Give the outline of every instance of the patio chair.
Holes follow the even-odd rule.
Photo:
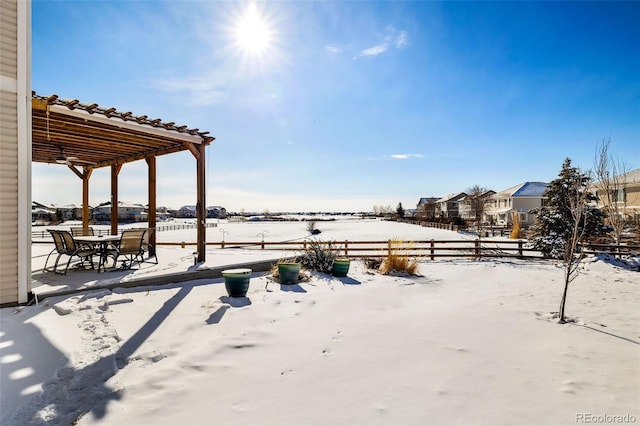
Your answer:
[[[87,248],[77,245],[72,235],[69,231],[59,230],[48,230],[51,234],[54,240],[55,247],[49,254],[45,262],[44,270],[47,271],[47,265],[49,258],[56,251],[58,255],[51,271],[55,273],[59,273],[65,275],[73,258],[78,257],[82,266],[84,266],[85,261],[89,261],[92,269],[95,269],[92,256],[98,252],[93,248]],[[58,272],[58,264],[62,255],[66,255],[69,257],[64,272]]]
[[[71,232],[74,237],[77,236],[91,236],[95,235],[93,227],[85,227],[87,228],[81,227],[70,227]]]
[[[78,236],[94,236],[94,229],[91,227],[70,227],[71,234],[75,237]],[[85,243],[80,243],[78,244],[82,245],[84,248],[89,249],[93,247],[89,244]]]
[[[140,258],[141,262],[145,262],[144,256],[145,252],[149,252],[148,261],[151,262],[151,257],[155,258],[155,264],[158,264],[158,260],[154,246],[150,244],[151,235],[155,232],[155,228],[148,228],[144,234],[141,253]]]
[[[141,257],[144,251],[143,246],[144,234],[146,233],[146,229],[142,228],[140,229],[128,229],[123,231],[119,243],[114,249],[110,251],[109,255],[114,257],[114,265],[116,265],[119,258],[123,256],[121,269],[131,269],[135,261],[141,266]]]

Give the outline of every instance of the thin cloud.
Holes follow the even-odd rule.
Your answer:
[[[386,44],[382,44],[380,45],[374,46],[370,48],[363,50],[360,54],[360,56],[376,56],[386,51],[387,50],[387,46]]]
[[[397,48],[401,48],[405,47],[408,43],[408,35],[406,31],[400,31],[400,32],[395,38],[394,42]]]
[[[383,42],[374,46],[368,48],[361,51],[355,58],[367,56],[377,56],[392,48],[401,49],[408,45],[409,41],[408,33],[405,31],[399,31],[390,25],[385,28],[385,32],[383,36]]]
[[[184,96],[188,103],[201,106],[206,105],[213,105],[219,103],[228,96],[221,79],[216,76],[210,75],[206,76],[199,76],[183,79],[159,79],[152,82],[153,87],[166,92],[179,93]]]
[[[338,47],[331,45],[327,45],[326,47],[325,45],[325,50],[326,50],[331,53],[335,54],[343,52],[341,51],[343,50],[339,47]]]
[[[422,158],[425,156],[421,154],[394,154],[390,156],[391,158],[404,160],[414,158]]]

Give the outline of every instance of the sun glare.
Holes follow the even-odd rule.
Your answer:
[[[247,53],[258,55],[268,48],[270,44],[271,31],[268,24],[258,11],[255,4],[251,4],[237,23],[235,30],[236,43]]]

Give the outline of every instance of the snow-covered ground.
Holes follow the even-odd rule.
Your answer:
[[[640,281],[638,272],[592,257],[570,288],[566,314],[576,322],[560,325],[552,317],[559,304],[562,288],[562,269],[551,261],[487,260],[421,261],[418,276],[383,276],[354,261],[346,279],[315,273],[309,282],[283,287],[265,275],[254,273],[247,298],[228,299],[222,279],[194,281],[159,287],[89,291],[71,296],[50,297],[36,306],[0,309],[0,425],[47,424],[224,425],[333,425],[338,424],[427,425],[564,425],[587,423],[640,423]],[[318,222],[322,239],[423,238],[402,234],[423,233],[428,238],[452,239],[454,233],[394,223]],[[304,238],[305,223],[259,223],[221,225],[208,231],[208,241],[224,227],[226,240],[240,240],[268,229],[267,240]],[[158,238],[192,238],[184,230],[182,236],[159,233]],[[181,261],[166,258],[160,263],[182,265]],[[430,232],[448,233],[439,238]]]

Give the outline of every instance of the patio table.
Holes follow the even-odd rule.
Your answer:
[[[108,244],[111,243],[120,241],[120,235],[98,235],[96,236],[78,236],[74,237],[76,242],[81,243],[90,244],[94,246],[99,246],[100,261],[98,267],[98,272],[100,272],[101,266],[104,271],[106,271],[106,263],[108,252]]]

